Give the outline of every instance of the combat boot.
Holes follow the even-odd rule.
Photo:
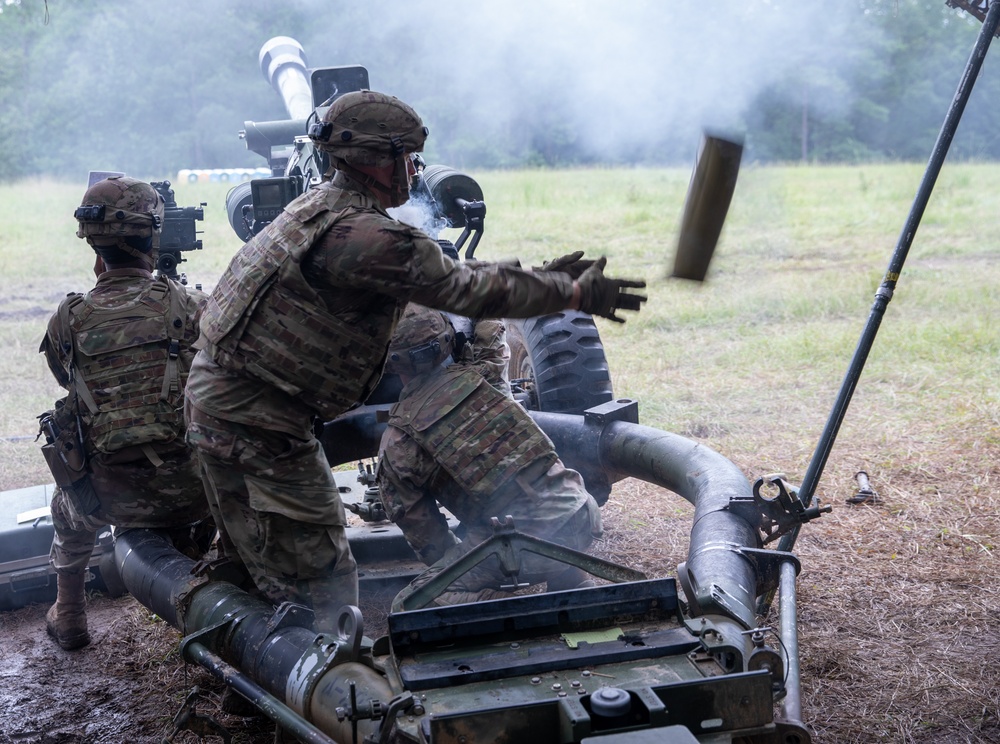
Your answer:
[[[73,650],[81,648],[90,643],[86,614],[85,573],[72,574],[57,574],[57,602],[46,612],[46,626],[48,634],[65,650]]]

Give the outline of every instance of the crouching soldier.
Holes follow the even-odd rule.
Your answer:
[[[153,279],[164,200],[149,184],[126,177],[110,177],[89,187],[75,215],[79,223],[78,236],[86,239],[96,253],[96,286],[86,294],[69,294],[52,317],[40,348],[55,379],[69,394],[41,418],[50,444],[42,448],[58,485],[51,502],[54,536],[50,558],[57,575],[57,601],[46,614],[47,631],[67,651],[90,643],[85,610],[85,574],[98,529],[112,524],[118,532],[131,528],[163,529],[180,551],[196,558],[208,548],[215,531],[194,453],[184,444],[183,389],[194,352],[203,293],[162,277]]]
[[[585,552],[602,531],[598,504],[586,490],[580,473],[565,467],[549,439],[520,405],[502,393],[506,385],[496,361],[506,359],[503,337],[492,323],[489,328],[476,327],[471,354],[467,350],[457,362],[443,366],[453,351],[455,331],[442,313],[410,304],[390,344],[386,370],[399,374],[405,386],[393,407],[380,446],[377,480],[384,508],[423,562],[430,566],[394,599],[393,610],[406,609],[407,597],[492,534],[490,518],[512,516],[517,530]],[[502,586],[508,581],[495,557],[484,560],[456,581],[436,600],[436,604],[456,604],[502,596]],[[587,579],[584,571],[531,553],[522,553],[519,581],[530,585],[546,582],[549,591],[573,588]],[[458,518],[466,532],[461,542],[450,530],[437,501]]]

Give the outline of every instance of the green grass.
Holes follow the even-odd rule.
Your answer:
[[[805,714],[817,744],[852,742],[991,741],[998,708],[995,627],[998,602],[994,545],[1000,528],[1000,384],[1000,209],[1000,167],[986,164],[946,165],[926,212],[817,491],[836,510],[805,529],[795,548],[804,568],[798,584]],[[609,257],[609,275],[647,279],[649,302],[623,326],[598,320],[617,395],[640,400],[640,422],[694,438],[733,460],[752,478],[777,471],[801,481],[823,429],[923,174],[921,165],[757,168],[745,166],[707,282],[699,285],[667,278],[690,172],[686,169],[475,172],[489,208],[479,259],[518,257],[528,266],[576,249]],[[36,350],[49,315],[66,292],[91,287],[93,254],[76,236],[72,215],[84,185],[31,181],[0,186],[0,267],[4,286],[0,306],[0,490],[49,481],[36,443],[13,439],[35,434],[35,418],[59,393]],[[667,576],[664,528],[682,548],[690,519],[655,491],[626,480],[604,510],[613,532],[642,531],[643,564]],[[203,250],[182,265],[192,282],[212,287],[239,244],[225,220],[225,184],[181,185],[176,190],[181,206],[207,202]],[[876,508],[844,506],[857,470],[867,469],[884,502]]]
[[[575,249],[609,257],[609,274],[647,279],[649,303],[624,326],[599,321],[618,394],[639,398],[644,423],[676,431],[726,431],[710,442],[722,451],[768,419],[795,440],[816,440],[842,379],[923,173],[916,164],[848,167],[744,167],[707,283],[700,285],[667,278],[690,172],[685,169],[596,169],[473,173],[485,192],[489,215],[478,258],[518,257],[528,266]],[[1000,184],[1000,170],[991,165],[963,164],[944,168],[858,388],[868,405],[916,425],[941,427],[950,416],[961,416],[956,401],[969,394],[991,411],[996,408],[998,288],[997,238],[1000,219],[989,198]],[[0,266],[8,289],[0,303],[0,330],[2,334],[0,436],[34,434],[33,417],[57,392],[35,350],[48,315],[65,292],[90,287],[92,254],[76,234],[72,214],[82,189],[80,184],[30,181],[0,186],[0,222],[6,231]],[[177,184],[178,204],[207,203],[203,239],[206,247],[182,265],[191,282],[211,287],[240,243],[229,228],[224,209],[227,184]],[[736,448],[739,458],[775,458],[761,441],[759,453]],[[784,467],[801,472],[804,453]]]

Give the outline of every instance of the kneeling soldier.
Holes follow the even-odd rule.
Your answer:
[[[183,391],[198,335],[198,320],[205,295],[166,278],[153,276],[165,203],[151,185],[126,177],[111,177],[89,187],[75,215],[79,223],[78,237],[85,238],[96,253],[97,285],[85,295],[70,294],[51,318],[40,349],[57,381],[69,394],[41,419],[52,444],[43,449],[58,486],[50,504],[55,533],[50,558],[57,574],[57,599],[46,615],[47,630],[63,649],[72,650],[90,643],[85,610],[85,575],[98,530],[103,527],[164,529],[179,550],[195,558],[207,548],[215,532],[194,452],[184,443]]]
[[[585,552],[602,530],[598,504],[586,490],[580,473],[565,467],[547,436],[519,404],[503,394],[504,382],[491,360],[506,358],[502,337],[492,326],[486,334],[477,326],[475,336],[489,338],[498,349],[473,342],[472,353],[462,354],[461,361],[442,367],[453,351],[455,331],[442,313],[410,304],[390,345],[386,370],[399,374],[405,386],[393,408],[381,442],[377,480],[385,510],[423,562],[431,566],[395,598],[393,610],[404,609],[406,597],[492,534],[490,518],[512,516],[517,530]],[[487,559],[465,574],[436,599],[436,604],[455,604],[497,597],[506,580],[496,559]],[[531,553],[522,553],[519,581],[531,584],[546,582],[550,591],[577,587],[586,577],[581,570]],[[467,534],[461,541],[450,531],[438,501],[460,520]]]

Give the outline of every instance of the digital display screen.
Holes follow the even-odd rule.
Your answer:
[[[258,186],[257,193],[259,199],[259,205],[263,207],[275,207],[284,208],[284,203],[283,198],[285,190],[280,183],[263,183]],[[256,204],[258,200],[254,200]]]

